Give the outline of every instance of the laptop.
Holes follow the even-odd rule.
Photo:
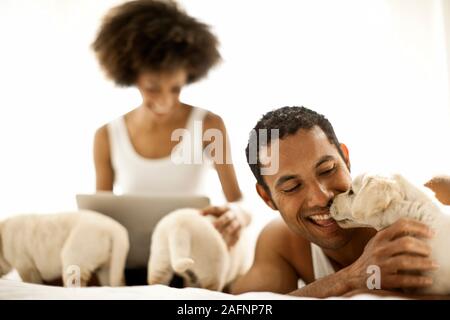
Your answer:
[[[148,263],[152,233],[159,220],[172,211],[181,208],[196,208],[200,209],[209,205],[210,201],[208,197],[200,196],[179,196],[133,195],[129,194],[125,195],[116,195],[111,192],[101,192],[94,194],[80,194],[76,195],[77,206],[80,209],[92,210],[106,215],[117,221],[128,230],[130,246],[126,266],[128,268],[146,268]]]

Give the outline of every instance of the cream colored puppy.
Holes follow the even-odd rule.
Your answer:
[[[175,273],[183,278],[185,287],[199,287],[212,290],[222,291],[224,287],[239,275],[244,273],[248,268],[250,263],[247,248],[248,243],[245,239],[245,230],[242,231],[239,241],[229,250],[221,234],[217,231],[211,222],[216,218],[209,216],[202,216],[198,209],[180,209],[169,214],[159,221],[152,235],[150,255],[148,266],[148,284],[168,284]]]
[[[85,286],[93,273],[97,274],[101,285],[119,286],[123,284],[123,274],[129,247],[129,243],[127,230],[117,222],[107,216],[91,211],[85,210],[81,211],[46,215],[23,215],[12,217],[0,222],[0,277],[12,269],[16,269],[24,282],[39,283],[62,278],[65,286],[72,286],[79,270],[79,285]]]
[[[433,285],[421,291],[422,293],[445,294],[450,294],[450,254],[448,248],[450,244],[450,215],[444,213],[444,208],[436,200],[429,189],[415,186],[400,175],[395,175],[388,177],[367,174],[361,175],[354,179],[351,189],[335,197],[330,210],[332,216],[342,228],[349,228],[371,226],[378,231],[392,224],[400,218],[405,217],[418,220],[432,227],[436,233],[429,243],[432,249],[432,258],[441,267],[429,274],[433,279]]]

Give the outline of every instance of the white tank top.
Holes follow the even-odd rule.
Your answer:
[[[310,243],[312,259],[313,269],[314,275],[314,279],[317,280],[332,274],[336,272],[335,271],[331,263],[328,258],[320,247],[313,243]],[[298,279],[297,285],[299,289],[305,286],[305,282],[301,279]]]
[[[209,161],[197,157],[203,154],[202,134],[202,122],[208,111],[194,106],[190,113],[181,141],[172,149],[172,154],[164,158],[152,159],[146,158],[137,153],[132,144],[128,133],[124,117],[122,116],[107,124],[109,137],[111,160],[115,176],[114,191],[119,193],[136,194],[165,194],[192,195],[199,194],[199,187]],[[190,153],[192,157],[190,162],[177,163],[171,160]],[[195,160],[193,155],[197,155]]]
[[[317,280],[324,277],[332,274],[336,272],[335,271],[331,263],[323,251],[320,247],[313,243],[311,243],[311,249],[313,268],[315,280]]]

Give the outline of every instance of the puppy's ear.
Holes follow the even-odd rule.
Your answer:
[[[364,217],[368,217],[382,212],[388,208],[392,202],[402,200],[404,196],[399,185],[393,180],[377,176],[365,176],[362,182],[362,187],[356,195],[352,207],[352,214],[355,219],[364,219]]]

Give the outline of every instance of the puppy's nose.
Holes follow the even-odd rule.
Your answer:
[[[334,201],[330,208],[330,214],[332,218],[333,216],[333,218],[338,215],[337,209],[335,204]]]
[[[334,197],[333,201],[330,207],[330,214],[332,218],[336,220],[342,218],[342,212],[339,212],[339,199],[337,195],[336,197]]]

